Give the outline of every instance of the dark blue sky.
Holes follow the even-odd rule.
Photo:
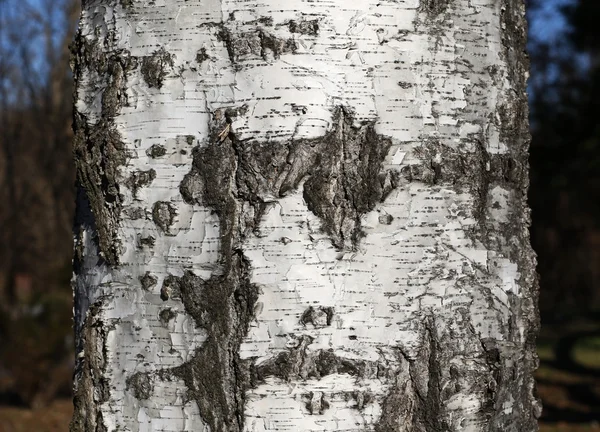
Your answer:
[[[564,30],[566,25],[564,20],[559,10],[560,7],[565,5],[574,3],[574,0],[541,0],[539,10],[531,16],[530,27],[531,36],[542,41],[546,41],[550,42],[562,37],[562,30]]]

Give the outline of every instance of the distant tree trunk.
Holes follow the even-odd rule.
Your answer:
[[[84,2],[79,34],[74,45],[76,82],[75,147],[79,181],[74,288],[78,360],[73,431],[534,431],[541,406],[534,396],[535,340],[538,325],[535,262],[528,235],[529,215],[526,203],[528,141],[524,7],[521,0],[326,0],[304,1],[91,0]]]

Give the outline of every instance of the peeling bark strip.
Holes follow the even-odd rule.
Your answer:
[[[75,144],[79,185],[74,285],[77,362],[72,432],[145,431],[153,430],[250,432],[328,430],[391,432],[452,431],[534,431],[541,408],[534,395],[535,337],[538,326],[535,264],[528,237],[529,214],[526,203],[528,141],[524,10],[522,0],[261,1],[241,0],[145,2],[133,0],[89,0],[83,7],[80,30],[73,47],[76,83]]]
[[[74,152],[78,182],[85,190],[95,217],[98,234],[99,245],[103,258],[112,265],[117,264],[120,250],[120,244],[115,231],[119,221],[122,199],[118,178],[118,168],[126,162],[126,148],[115,125],[115,118],[126,101],[126,75],[135,65],[126,49],[110,53],[104,52],[98,41],[91,41],[78,32],[72,47],[73,54],[79,61],[74,69],[75,85],[86,74],[95,75],[101,90],[101,101],[99,109],[92,113],[75,112],[73,124],[74,134]],[[88,100],[79,100],[84,104],[91,102]]]

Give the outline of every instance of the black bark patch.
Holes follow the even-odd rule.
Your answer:
[[[144,274],[144,275],[140,276],[140,281],[141,285],[144,290],[149,291],[154,287],[155,287],[158,281],[157,278],[148,271]]]
[[[173,275],[168,275],[164,280],[160,292],[160,296],[163,301],[166,301],[172,298],[181,298],[181,288],[180,279]]]
[[[435,18],[444,12],[445,12],[452,0],[421,0],[420,2],[419,11],[426,13],[429,18]]]
[[[271,58],[278,59],[282,54],[297,51],[297,45],[293,38],[285,39],[279,38],[263,30],[253,31],[249,32],[233,33],[227,29],[222,29],[219,35],[220,39],[224,42],[228,52],[230,60],[234,63],[238,62],[240,58],[248,56],[257,56],[263,58],[266,62]]]
[[[162,201],[158,201],[153,205],[152,216],[153,220],[158,227],[165,233],[169,233],[169,228],[173,223],[175,215],[177,214],[175,209],[171,203]]]
[[[426,326],[426,336],[422,354],[422,360],[412,363],[410,372],[414,383],[418,383],[416,388],[422,402],[419,408],[420,419],[419,423],[426,425],[426,430],[449,430],[444,420],[444,414],[442,409],[441,396],[441,380],[443,356],[439,354],[440,350],[438,345],[437,338],[432,326]],[[420,370],[420,365],[426,365],[427,370]],[[424,377],[428,378],[426,384],[422,381]]]
[[[211,58],[207,53],[206,49],[203,47],[197,52],[196,57],[195,59],[198,64],[201,64],[205,61],[211,59]]]
[[[201,175],[197,171],[193,171],[185,175],[179,187],[181,195],[184,201],[188,204],[200,204],[205,191],[204,190],[205,186]]]
[[[391,145],[391,141],[378,135],[375,131],[374,122],[358,127],[353,126],[353,117],[340,108],[334,118],[335,129],[324,137],[322,149],[317,155],[313,173],[305,183],[303,195],[309,209],[323,220],[324,228],[331,238],[334,245],[339,248],[355,248],[363,234],[360,225],[360,216],[374,209],[377,203],[381,202],[393,187],[389,182],[390,173],[382,173],[382,165]]]
[[[204,147],[196,147],[193,152],[193,166],[180,185],[180,191],[185,203],[209,205],[218,213],[230,213],[236,204],[232,197],[225,197],[216,191],[228,187],[233,175],[236,186],[236,198],[251,204],[254,209],[253,215],[247,216],[242,227],[245,235],[257,227],[266,203],[274,197],[283,197],[290,191],[297,189],[301,181],[306,178],[303,195],[309,209],[323,220],[323,227],[335,246],[341,249],[351,249],[356,247],[362,235],[360,219],[363,214],[374,209],[398,183],[398,174],[392,171],[382,172],[382,165],[391,145],[391,141],[376,134],[373,122],[354,127],[354,117],[341,108],[334,113],[334,129],[323,137],[286,143],[238,142],[230,126],[234,117],[244,115],[245,109],[230,109],[215,114],[211,127],[211,138],[214,143]],[[223,236],[227,239],[233,222],[227,219],[221,228]]]
[[[235,253],[228,262],[228,272],[205,281],[188,271],[179,281],[182,300],[186,310],[194,319],[197,325],[207,330],[209,337],[191,361],[173,370],[173,374],[184,380],[188,388],[188,395],[197,402],[203,419],[211,426],[211,430],[242,430],[243,418],[244,394],[247,388],[244,376],[243,365],[238,355],[239,347],[248,331],[248,327],[254,312],[254,305],[258,296],[258,288],[249,282],[249,265],[240,254]]]
[[[247,21],[244,23],[247,25],[262,25],[272,27],[274,22],[272,17],[268,16],[263,16],[255,20]]]
[[[321,307],[314,308],[310,305],[309,308],[305,310],[300,318],[300,323],[304,326],[310,324],[316,328],[320,328],[325,327],[331,325],[332,320],[334,315],[334,309],[331,307]]]
[[[165,327],[167,326],[169,322],[177,316],[177,313],[170,308],[165,308],[159,312],[159,319],[162,325]]]
[[[156,177],[156,171],[153,169],[143,171],[141,170],[134,171],[126,181],[125,184],[132,192],[132,193],[135,200],[137,192],[140,188],[149,186]]]
[[[289,31],[292,33],[297,33],[312,36],[317,36],[319,31],[319,22],[318,18],[313,20],[302,20],[296,21],[291,19],[288,24]]]
[[[124,9],[128,11],[129,11],[133,10],[134,4],[134,0],[119,0],[119,2],[123,8]]]
[[[263,362],[259,365],[249,364],[249,371],[250,383],[252,387],[264,382],[266,378],[272,376],[277,377],[285,381],[306,380],[311,378],[318,379],[331,374],[346,374],[362,378],[390,378],[393,374],[392,369],[385,362],[345,358],[339,356],[332,350],[311,350],[307,347],[313,342],[313,338],[309,336],[299,336],[296,340],[296,344],[272,358]]]
[[[144,79],[149,87],[160,89],[162,86],[165,78],[168,74],[170,69],[174,66],[174,56],[166,51],[164,47],[162,47],[155,51],[149,56],[143,57],[141,64],[141,72]]]
[[[377,203],[382,201],[397,184],[398,176],[393,171],[382,172],[382,165],[391,145],[391,141],[376,134],[373,122],[354,127],[353,116],[340,107],[334,114],[334,129],[324,136],[309,140],[298,140],[286,144],[276,143],[246,142],[235,146],[238,162],[236,181],[238,194],[243,200],[251,203],[266,202],[272,197],[281,197],[298,188],[301,181],[306,178],[303,191],[303,197],[309,209],[323,221],[323,228],[335,246],[341,249],[351,249],[356,247],[362,235],[360,217],[365,213],[374,209]]]
[[[401,173],[404,178],[409,181],[419,181],[431,185],[438,185],[442,184],[446,185],[467,186],[471,184],[477,174],[481,175],[481,167],[479,147],[477,146],[470,151],[464,148],[455,148],[442,144],[437,141],[428,141],[421,146],[415,149],[415,156],[423,162],[418,165],[408,165],[402,168]]]
[[[151,379],[148,373],[138,372],[131,376],[126,379],[126,389],[132,393],[136,399],[141,400],[145,400],[150,398],[152,394],[153,390]]]
[[[166,147],[163,146],[159,144],[153,144],[146,152],[146,154],[150,157],[154,159],[157,158],[164,156],[166,153]]]
[[[142,247],[152,247],[156,244],[155,243],[156,240],[154,236],[149,235],[149,236],[142,237],[141,235],[139,238],[139,246]]]
[[[391,224],[393,220],[394,219],[392,215],[385,213],[387,214],[380,214],[378,217],[379,224],[380,223],[386,225],[391,225]]]

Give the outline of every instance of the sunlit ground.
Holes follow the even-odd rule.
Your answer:
[[[540,366],[536,374],[539,395],[542,399],[544,406],[541,431],[546,432],[565,432],[600,431],[600,326],[596,323],[585,323],[577,325],[569,325],[570,329],[558,328],[543,328],[542,332],[538,341],[538,352],[540,359]],[[568,363],[557,361],[555,350],[559,341],[569,335],[582,335],[575,344],[571,356],[573,362]]]
[[[69,400],[59,400],[44,408],[36,410],[32,410],[12,407],[0,407],[0,432],[67,432],[72,411],[72,402]]]

